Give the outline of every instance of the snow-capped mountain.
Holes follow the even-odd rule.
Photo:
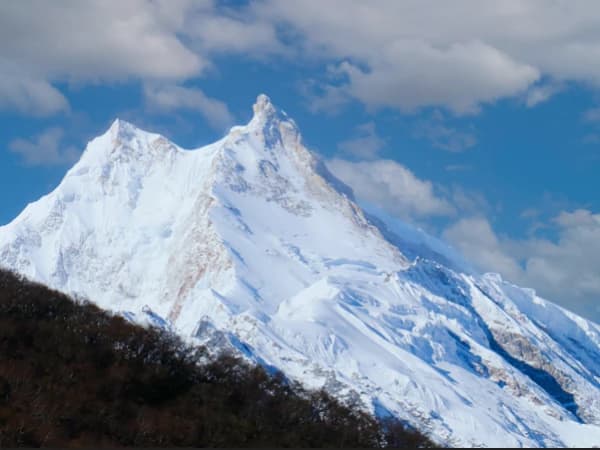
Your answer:
[[[222,140],[197,150],[183,150],[160,135],[149,133],[117,119],[106,133],[90,142],[81,158],[54,191],[27,207],[12,223],[0,228],[0,264],[65,292],[86,298],[137,321],[171,328],[191,342],[232,349],[269,368],[277,369],[310,388],[323,387],[346,401],[357,401],[377,415],[396,414],[445,445],[532,446],[588,446],[600,444],[600,327],[536,296],[533,290],[518,288],[494,274],[479,274],[470,269],[441,244],[401,223],[391,223],[366,213],[353,201],[351,191],[328,172],[324,164],[303,146],[296,124],[261,94],[254,106],[254,116],[247,125],[235,127]]]

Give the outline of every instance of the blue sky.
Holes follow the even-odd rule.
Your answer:
[[[506,279],[534,288],[548,298],[600,321],[600,107],[600,6],[593,2],[507,2],[483,9],[478,2],[462,0],[434,7],[427,1],[321,2],[306,0],[292,8],[292,2],[255,1],[237,2],[136,0],[131,2],[93,1],[75,4],[26,1],[0,4],[0,223],[8,223],[28,204],[55,187],[90,139],[104,131],[116,116],[165,135],[182,146],[192,148],[212,142],[224,134],[231,125],[248,121],[256,95],[264,93],[296,120],[309,147],[321,154],[335,173],[353,187],[358,197],[446,239],[484,270],[500,272]]]

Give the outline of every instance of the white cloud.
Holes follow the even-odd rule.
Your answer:
[[[24,164],[34,166],[60,165],[73,163],[79,156],[79,151],[71,146],[63,146],[62,143],[64,132],[61,128],[55,127],[47,129],[30,140],[18,138],[9,143],[9,150],[21,157]]]
[[[415,136],[421,138],[427,139],[431,144],[434,147],[451,152],[457,153],[462,152],[476,145],[477,143],[477,137],[471,132],[462,131],[449,125],[443,115],[440,111],[436,111],[429,120],[425,120],[418,123],[415,129]]]
[[[408,169],[395,161],[387,160],[352,162],[339,159],[334,159],[327,162],[328,167],[334,175],[347,184],[352,187],[357,198],[379,206],[392,214],[405,219],[414,220],[435,216],[446,216],[455,214],[455,209],[445,198],[438,196],[432,183],[418,178]]]
[[[11,110],[15,110],[23,114],[35,116],[47,116],[69,109],[68,101],[60,92],[44,79],[37,79],[26,73],[21,73],[9,64],[2,64],[0,60],[0,109]]]
[[[184,13],[189,7],[189,2],[181,1],[166,2],[162,1],[138,0],[124,2],[117,0],[93,0],[84,2],[24,0],[17,2],[0,2],[0,54],[7,65],[22,78],[0,76],[0,103],[28,114],[48,115],[65,109],[66,99],[52,84],[57,81],[85,83],[121,80],[132,78],[167,79],[181,79],[199,74],[208,64],[204,58],[188,49],[177,36],[183,26]]]
[[[275,24],[252,14],[248,8],[227,8],[211,0],[132,0],[125,2],[118,0],[91,0],[87,2],[24,0],[17,2],[0,2],[0,107],[14,109],[27,114],[48,115],[66,109],[67,101],[53,84],[63,82],[83,84],[112,82],[136,79],[151,84],[180,84],[184,81],[201,76],[214,67],[212,60],[214,55],[226,53],[240,54],[250,57],[263,57],[284,54],[288,49],[278,40]],[[221,103],[208,98],[200,90],[188,91],[193,97],[182,106],[200,111],[217,127],[230,122],[231,116]],[[178,96],[184,88],[176,87],[168,93],[163,89],[160,95]],[[16,72],[18,77],[5,75]]]
[[[184,0],[92,0],[86,2],[23,0],[18,2],[0,2],[0,69],[0,106],[15,109],[28,114],[48,115],[66,108],[66,98],[53,86],[56,82],[99,83],[137,79],[146,82],[161,82],[176,83],[203,75],[212,66],[212,54],[235,51],[251,57],[282,52],[284,48],[277,39],[274,24],[262,21],[252,16],[221,7],[211,0],[198,1]],[[203,101],[207,108],[213,107],[217,116],[216,121],[224,122],[222,107]],[[9,77],[5,74],[4,65],[11,67],[21,78]]]
[[[525,95],[530,106],[546,99],[557,92],[548,86],[535,87],[535,83],[543,77],[552,80],[557,86],[564,81],[577,81],[600,86],[600,3],[594,2],[552,1],[534,0],[530,1],[508,0],[492,4],[473,0],[442,2],[431,0],[377,0],[365,3],[359,0],[304,0],[301,9],[291,2],[265,1],[253,3],[258,13],[276,23],[283,23],[300,37],[294,41],[305,54],[328,61],[345,61],[338,66],[347,76],[347,84],[332,83],[333,90],[324,90],[338,100],[344,96],[357,99],[374,108],[387,106],[409,110],[425,106],[443,106],[459,113],[474,112],[483,104],[502,98]]]
[[[355,137],[343,141],[338,144],[338,149],[344,153],[363,159],[372,159],[376,157],[381,149],[386,145],[386,141],[377,134],[374,122],[368,122],[358,126],[355,131]]]
[[[534,67],[514,61],[506,54],[493,47],[478,41],[463,43],[455,43],[446,48],[441,49],[421,40],[400,40],[392,43],[370,62],[369,70],[365,71],[348,62],[341,63],[340,68],[349,77],[349,84],[341,88],[347,91],[349,95],[363,102],[370,108],[387,107],[397,107],[408,112],[429,105],[442,105],[460,114],[477,112],[481,103],[492,102],[500,98],[516,95],[526,90],[528,86],[539,78],[540,74]]]
[[[17,2],[1,2],[0,7],[0,50],[4,57],[32,73],[52,79],[83,80],[116,80],[131,77],[180,78],[198,74],[206,64],[202,58],[189,50],[178,37],[177,33],[182,30],[185,10],[189,9],[189,2],[177,1],[165,3],[160,1],[134,0],[124,2],[117,0],[94,0],[83,2],[24,0]]]
[[[561,85],[553,83],[548,83],[537,86],[532,87],[526,94],[525,103],[527,107],[531,108],[536,106],[548,100],[557,93],[561,91],[563,88]]]
[[[23,0],[16,2],[0,2],[0,54],[30,79],[39,81],[52,91],[55,82],[90,83],[132,79],[156,81],[182,82],[202,75],[214,65],[214,56],[230,54],[273,61],[282,57],[301,63],[317,61],[335,69],[319,74],[320,90],[326,97],[314,107],[338,105],[356,98],[370,108],[391,107],[408,111],[427,106],[441,106],[460,114],[476,112],[482,105],[503,98],[525,95],[525,104],[532,106],[547,99],[556,92],[555,87],[566,81],[578,81],[600,87],[600,3],[592,2],[508,0],[491,4],[470,0],[439,2],[432,0],[376,0],[366,3],[359,0],[304,0],[300,8],[296,3],[271,0],[258,0],[237,6],[210,0],[90,0],[85,2]],[[540,79],[553,80],[550,84],[535,86]],[[335,76],[335,82],[325,83],[328,75]]]
[[[200,89],[168,84],[146,84],[144,87],[144,95],[148,106],[152,109],[162,112],[169,112],[180,109],[185,109],[197,111],[204,117],[211,126],[218,130],[222,130],[234,123],[234,119],[226,104],[219,100],[209,97]]]
[[[484,218],[480,217],[473,217],[459,220],[444,231],[443,237],[454,245],[473,263],[485,270],[496,271],[513,280],[521,278],[521,270],[516,260],[507,254],[488,221]]]
[[[462,219],[444,231],[444,238],[451,242],[473,262],[484,270],[499,272],[508,279],[516,283],[534,288],[543,296],[598,321],[600,320],[600,214],[595,214],[588,210],[581,209],[571,212],[564,211],[543,227],[554,227],[558,237],[554,240],[533,237],[525,240],[518,240],[496,234],[487,220],[483,218]]]
[[[451,203],[459,213],[459,215],[463,217],[467,215],[480,214],[484,214],[492,209],[484,195],[478,192],[467,190],[457,185],[453,185],[450,187],[440,187],[439,190]]]
[[[187,19],[187,34],[192,40],[192,45],[205,53],[227,52],[242,53],[252,57],[286,53],[286,47],[278,40],[275,24],[263,21],[246,13],[236,13],[230,9],[231,16],[218,15],[213,11],[204,11]]]

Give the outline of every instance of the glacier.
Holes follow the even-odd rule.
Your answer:
[[[393,415],[430,435],[437,442],[445,446],[545,447],[600,445],[600,327],[494,274],[479,273],[441,241],[354,200],[352,191],[329,172],[325,164],[303,145],[297,124],[263,95],[258,96],[250,123],[232,128],[223,139],[201,148],[186,151],[162,136],[117,119],[106,133],[89,142],[81,157],[54,191],[27,206],[15,220],[0,228],[0,265],[76,297],[84,298],[139,323],[163,327],[178,333],[190,344],[230,350],[314,389],[322,388],[379,416]]]

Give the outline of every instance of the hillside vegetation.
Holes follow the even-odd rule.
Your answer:
[[[208,358],[205,350],[187,347],[175,336],[153,329],[142,328],[101,310],[92,304],[77,302],[62,294],[25,280],[9,272],[0,271],[0,447],[31,446],[163,446],[207,446],[384,447],[429,447],[433,444],[422,434],[405,428],[396,420],[377,421],[357,408],[344,406],[323,392],[307,392],[278,376],[270,376],[262,368],[251,366],[231,356]]]

